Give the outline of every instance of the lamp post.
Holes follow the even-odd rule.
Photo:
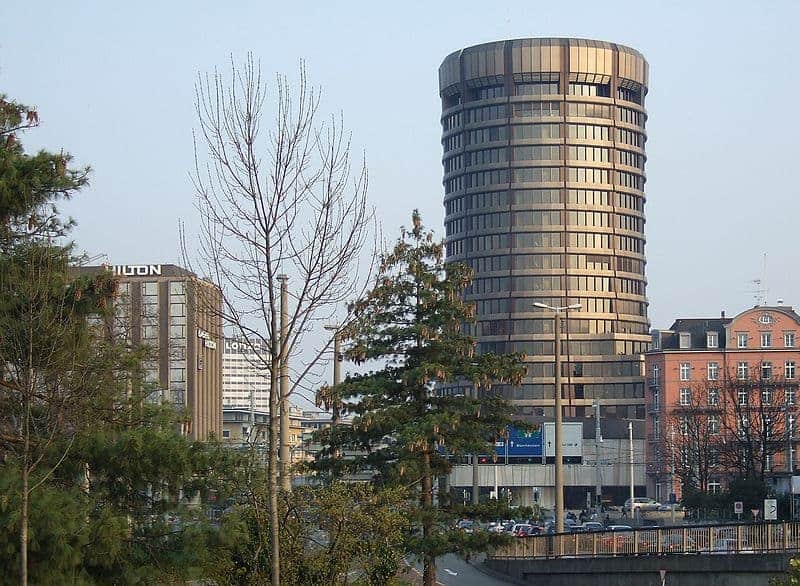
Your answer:
[[[554,307],[543,303],[535,302],[532,306],[553,311],[554,326],[555,388],[555,420],[554,424],[555,430],[555,475],[555,503],[556,531],[561,534],[564,530],[564,494],[563,471],[562,418],[561,357],[561,313],[580,308],[581,304],[574,304],[562,307],[558,306]]]
[[[291,479],[292,475],[290,461],[289,431],[290,423],[289,410],[290,406],[289,397],[289,369],[288,362],[289,358],[288,339],[288,275],[281,274],[277,277],[280,283],[280,352],[279,381],[280,385],[279,422],[280,450],[280,478],[281,488],[287,492],[291,492]],[[269,415],[273,417],[274,413]]]
[[[333,385],[334,387],[341,382],[341,367],[340,363],[341,353],[341,341],[340,330],[341,326],[338,324],[324,325],[325,330],[333,332],[333,352],[334,356],[333,363]],[[340,417],[340,405],[338,395],[331,396],[331,430],[332,434],[336,434],[336,427],[338,426]],[[333,460],[338,460],[340,456],[339,448],[334,445],[331,455]]]

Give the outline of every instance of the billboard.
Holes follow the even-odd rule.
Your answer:
[[[583,424],[580,422],[562,422],[562,447],[563,457],[567,458],[572,457],[582,457]],[[544,425],[544,448],[546,457],[555,457],[555,424],[547,421]]]
[[[508,457],[541,457],[543,444],[542,439],[542,432],[541,428],[534,430],[524,430],[509,426]],[[498,457],[504,457],[506,454],[505,438],[499,438],[495,443],[495,449]]]

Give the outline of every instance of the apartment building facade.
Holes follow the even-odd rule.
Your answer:
[[[786,486],[797,465],[797,406],[800,318],[792,307],[780,304],[773,306],[755,306],[731,318],[724,317],[676,320],[669,330],[653,330],[652,348],[646,355],[646,417],[648,494],[659,500],[680,499],[685,490],[691,488],[713,493],[724,490],[732,478],[743,476],[761,478],[781,488]]]

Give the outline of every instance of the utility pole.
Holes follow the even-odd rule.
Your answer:
[[[561,361],[561,316],[557,310],[554,314],[555,389],[555,470],[555,499],[556,531],[561,534],[564,530],[564,506],[563,467],[562,406]]]
[[[603,441],[601,433],[600,408],[600,403],[599,399],[595,399],[595,420],[596,418],[595,435],[596,463],[595,469],[596,471],[596,483],[595,492],[596,500],[595,502],[597,516],[600,520],[602,511],[602,478],[601,469],[600,446]]]
[[[496,460],[496,454],[493,462],[494,476],[494,489],[495,499],[499,502],[499,497],[498,474],[498,464]]]
[[[675,430],[674,425],[670,425],[670,432],[671,454],[671,470],[669,492],[670,490],[669,499],[670,497],[671,521],[673,526],[675,523],[675,503],[672,502],[672,494],[674,494],[675,473],[676,469],[675,446]]]
[[[291,492],[291,471],[289,437],[290,422],[289,411],[290,407],[289,398],[288,340],[288,290],[287,286],[288,276],[281,273],[278,277],[280,284],[280,362],[279,368],[280,380],[280,470],[281,489]]]
[[[536,302],[532,306],[553,311],[554,323],[554,350],[555,374],[554,378],[555,386],[554,399],[555,419],[554,425],[555,457],[554,470],[556,531],[562,534],[564,530],[564,494],[563,471],[562,404],[561,363],[561,312],[581,308],[580,303],[562,307],[555,307]]]
[[[635,514],[634,489],[634,448],[633,439],[632,422],[629,421],[628,427],[629,435],[629,444],[630,466],[630,509],[631,517],[633,520]]]
[[[472,457],[473,462],[472,477],[472,505],[479,505],[480,489],[478,459],[478,454],[473,454]],[[477,387],[473,387],[473,398],[478,400],[479,396]]]
[[[794,425],[794,417],[789,414],[790,406],[788,401],[785,406],[785,415],[786,443],[786,469],[790,476],[793,474],[792,444],[791,439],[792,428]]]

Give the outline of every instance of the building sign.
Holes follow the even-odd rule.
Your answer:
[[[230,354],[253,354],[254,352],[260,354],[264,352],[264,346],[260,339],[253,339],[248,342],[243,339],[230,338],[226,338],[224,342],[224,352]]]
[[[563,457],[582,457],[583,424],[580,422],[562,422],[562,449]],[[552,422],[544,422],[544,448],[546,457],[555,457],[555,424]]]
[[[208,340],[212,339],[209,333],[202,329],[198,328],[197,333],[197,337],[201,339]]]
[[[111,267],[111,270],[115,276],[141,276],[145,277],[152,276],[162,276],[162,265],[158,264],[143,264],[141,265],[115,265]]]
[[[541,428],[534,430],[524,430],[513,427],[509,427],[508,448],[507,455],[510,457],[542,457],[542,432]],[[495,448],[498,458],[503,458],[506,454],[506,447],[505,438],[499,438],[495,443]]]
[[[215,341],[209,339],[205,339],[204,342],[204,346],[209,349],[213,349],[212,350],[216,349],[217,345]]]

